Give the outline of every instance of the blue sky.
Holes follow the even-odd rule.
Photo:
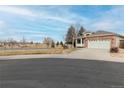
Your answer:
[[[0,39],[3,40],[10,38],[12,38],[19,41],[20,40],[24,37],[29,41],[41,42],[43,39],[43,38],[48,36],[53,38],[55,41],[59,41],[64,40],[65,34],[67,33],[67,29],[68,29],[70,25],[81,25],[86,29],[90,31],[104,30],[118,33],[124,35],[124,6],[99,6],[101,5],[95,6],[78,6],[80,5],[74,6],[47,6],[43,5],[41,6],[37,6],[35,5],[31,6],[27,5],[29,6],[0,6]]]

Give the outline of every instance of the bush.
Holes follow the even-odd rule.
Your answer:
[[[58,40],[56,44],[58,47],[59,43]]]
[[[51,47],[54,48],[55,48],[55,44],[56,43],[52,42]]]
[[[64,50],[65,49],[66,49],[70,48],[66,45],[63,45]]]
[[[119,48],[117,47],[112,47],[114,48],[110,48],[110,53],[118,53],[119,52]]]
[[[63,46],[64,46],[63,42],[61,40],[60,45]]]

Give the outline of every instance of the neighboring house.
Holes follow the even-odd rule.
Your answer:
[[[96,32],[84,32],[82,36],[79,36],[75,39],[76,47],[93,48],[106,49],[109,49],[113,47],[124,48],[124,36],[111,32],[103,31],[98,31]]]

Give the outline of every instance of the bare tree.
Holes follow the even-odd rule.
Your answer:
[[[75,26],[76,33],[77,35],[81,27],[81,25],[78,21],[74,26]]]
[[[34,44],[34,42],[32,41],[30,41],[30,44]]]
[[[74,45],[74,41],[76,37],[76,31],[74,26],[71,26],[68,30],[66,37],[66,40],[65,40],[67,44],[71,44]]]
[[[45,39],[44,37],[43,43],[47,45],[47,49],[49,47],[52,47],[54,40],[52,38],[48,37],[46,37]]]
[[[24,36],[23,35],[22,42],[24,44],[26,44],[26,40]]]
[[[8,45],[12,47],[17,44],[17,41],[12,38],[9,38],[7,41]]]

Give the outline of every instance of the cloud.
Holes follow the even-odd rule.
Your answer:
[[[63,17],[55,16],[53,13],[52,15],[48,13],[50,12],[48,11],[41,10],[41,12],[36,12],[35,10],[35,12],[30,9],[20,7],[16,6],[0,6],[0,11],[13,14],[21,16],[25,17],[23,16],[30,17],[38,19],[44,19],[55,20],[63,22],[68,22],[66,23],[70,22],[70,20],[62,18]]]
[[[21,39],[24,34],[27,38],[34,39],[39,38],[39,40],[41,35],[41,38],[46,36],[50,36],[54,37],[58,35],[57,39],[58,38],[59,38],[66,33],[67,29],[70,25],[74,24],[74,25],[78,23],[80,25],[85,26],[83,27],[91,31],[102,30],[110,31],[114,32],[118,32],[122,34],[124,33],[124,21],[123,23],[124,18],[124,14],[123,9],[124,11],[124,6],[111,6],[111,8],[103,11],[98,9],[96,13],[95,10],[91,10],[98,16],[93,15],[93,17],[86,16],[84,11],[84,13],[83,13],[75,11],[72,11],[72,8],[76,7],[74,6],[39,6],[37,7],[36,5],[36,9],[29,6],[24,7],[22,6],[0,6],[0,12],[9,13],[10,18],[11,18],[11,16],[16,15],[15,21],[14,22],[10,19],[9,20],[10,22],[8,23],[7,24],[11,23],[11,22],[11,20],[13,24],[11,24],[10,28],[7,27],[8,30],[4,30],[6,34],[4,36],[13,36],[14,38],[14,34],[17,38],[21,37]],[[2,21],[0,21],[0,28],[6,26],[6,22]],[[18,21],[18,17],[21,17],[25,19],[24,20],[20,19]],[[25,20],[26,19],[30,19],[34,21]],[[4,32],[0,32],[1,35]],[[17,24],[18,25],[13,25],[15,24]],[[77,7],[80,8],[81,8],[82,7]],[[90,9],[92,9],[91,6]],[[89,10],[85,11],[88,12],[88,11]],[[92,15],[93,14],[89,15],[92,16]],[[56,35],[54,34],[55,32],[56,34]],[[94,7],[93,5],[92,7]],[[104,7],[106,7],[105,5]],[[85,8],[84,6],[83,8]],[[78,9],[80,10],[82,9]],[[3,31],[2,29],[1,31]],[[99,6],[98,7],[99,9]]]
[[[75,12],[70,11],[72,7],[68,6],[69,7],[65,6],[50,6],[46,7],[42,6],[40,11],[33,11],[33,10],[28,8],[28,7],[11,6],[0,6],[0,11],[1,11],[14,14],[19,15],[25,17],[25,16],[30,17],[32,17],[29,19],[42,20],[40,21],[44,20],[48,20],[45,22],[51,21],[56,22],[56,25],[59,23],[57,22],[69,24],[74,24],[79,23],[83,25],[88,27],[89,24],[89,28],[91,28],[95,30],[101,29],[110,30],[114,29],[115,27],[120,25],[120,24],[123,24],[122,20],[124,19],[124,11],[123,13],[124,7],[122,6],[115,6],[113,7],[109,10],[105,12],[100,12],[101,14],[102,15],[96,18],[92,19],[91,19],[87,17],[82,16],[84,15],[80,15],[77,13],[73,13]],[[1,26],[1,22],[0,24]],[[124,25],[121,25],[122,26]]]
[[[29,30],[21,29],[10,29],[10,31],[9,29],[10,33],[14,33],[21,34],[22,33],[30,35],[31,34],[35,34],[33,35],[37,34],[39,35],[40,34],[44,34],[45,32],[33,30]]]
[[[69,24],[73,24],[80,20],[80,21],[85,19],[87,18],[83,18],[82,16],[76,14],[69,11],[70,7],[68,9],[66,6],[66,8],[59,6],[52,6],[48,8],[49,7],[44,7],[40,9],[42,10],[38,11],[37,10],[33,11],[32,9],[26,8],[19,6],[21,7],[17,6],[0,6],[0,11],[7,13],[18,15],[23,17],[23,18],[27,17],[25,18],[30,19],[28,18],[29,16],[31,20],[38,20],[40,19],[41,21],[46,19],[51,20],[57,21],[60,22]]]
[[[45,15],[45,16],[40,18],[44,19],[53,20],[65,23],[73,23],[73,21],[68,19],[64,17],[56,16]]]
[[[124,17],[124,11],[123,13],[124,9],[124,6],[115,6],[114,8],[114,5],[111,9],[105,12],[101,13],[101,16],[97,18],[96,18],[89,22],[91,23],[88,24],[91,24],[91,29],[96,30],[106,30],[118,33],[124,34],[123,32],[124,28],[123,29],[124,25],[124,21],[123,23]]]
[[[40,41],[41,38],[46,36],[46,33],[41,31],[25,30],[23,29],[7,29],[9,30],[1,31],[0,32],[0,38],[4,40],[5,39],[12,38],[18,41],[22,40],[23,36],[24,37],[29,41],[33,40],[36,41],[37,37]]]
[[[0,11],[14,14],[26,16],[33,17],[37,16],[34,14],[36,13],[34,13],[31,11],[25,8],[18,7],[14,6],[0,6]]]
[[[6,25],[4,21],[0,20],[0,29],[4,28]]]

